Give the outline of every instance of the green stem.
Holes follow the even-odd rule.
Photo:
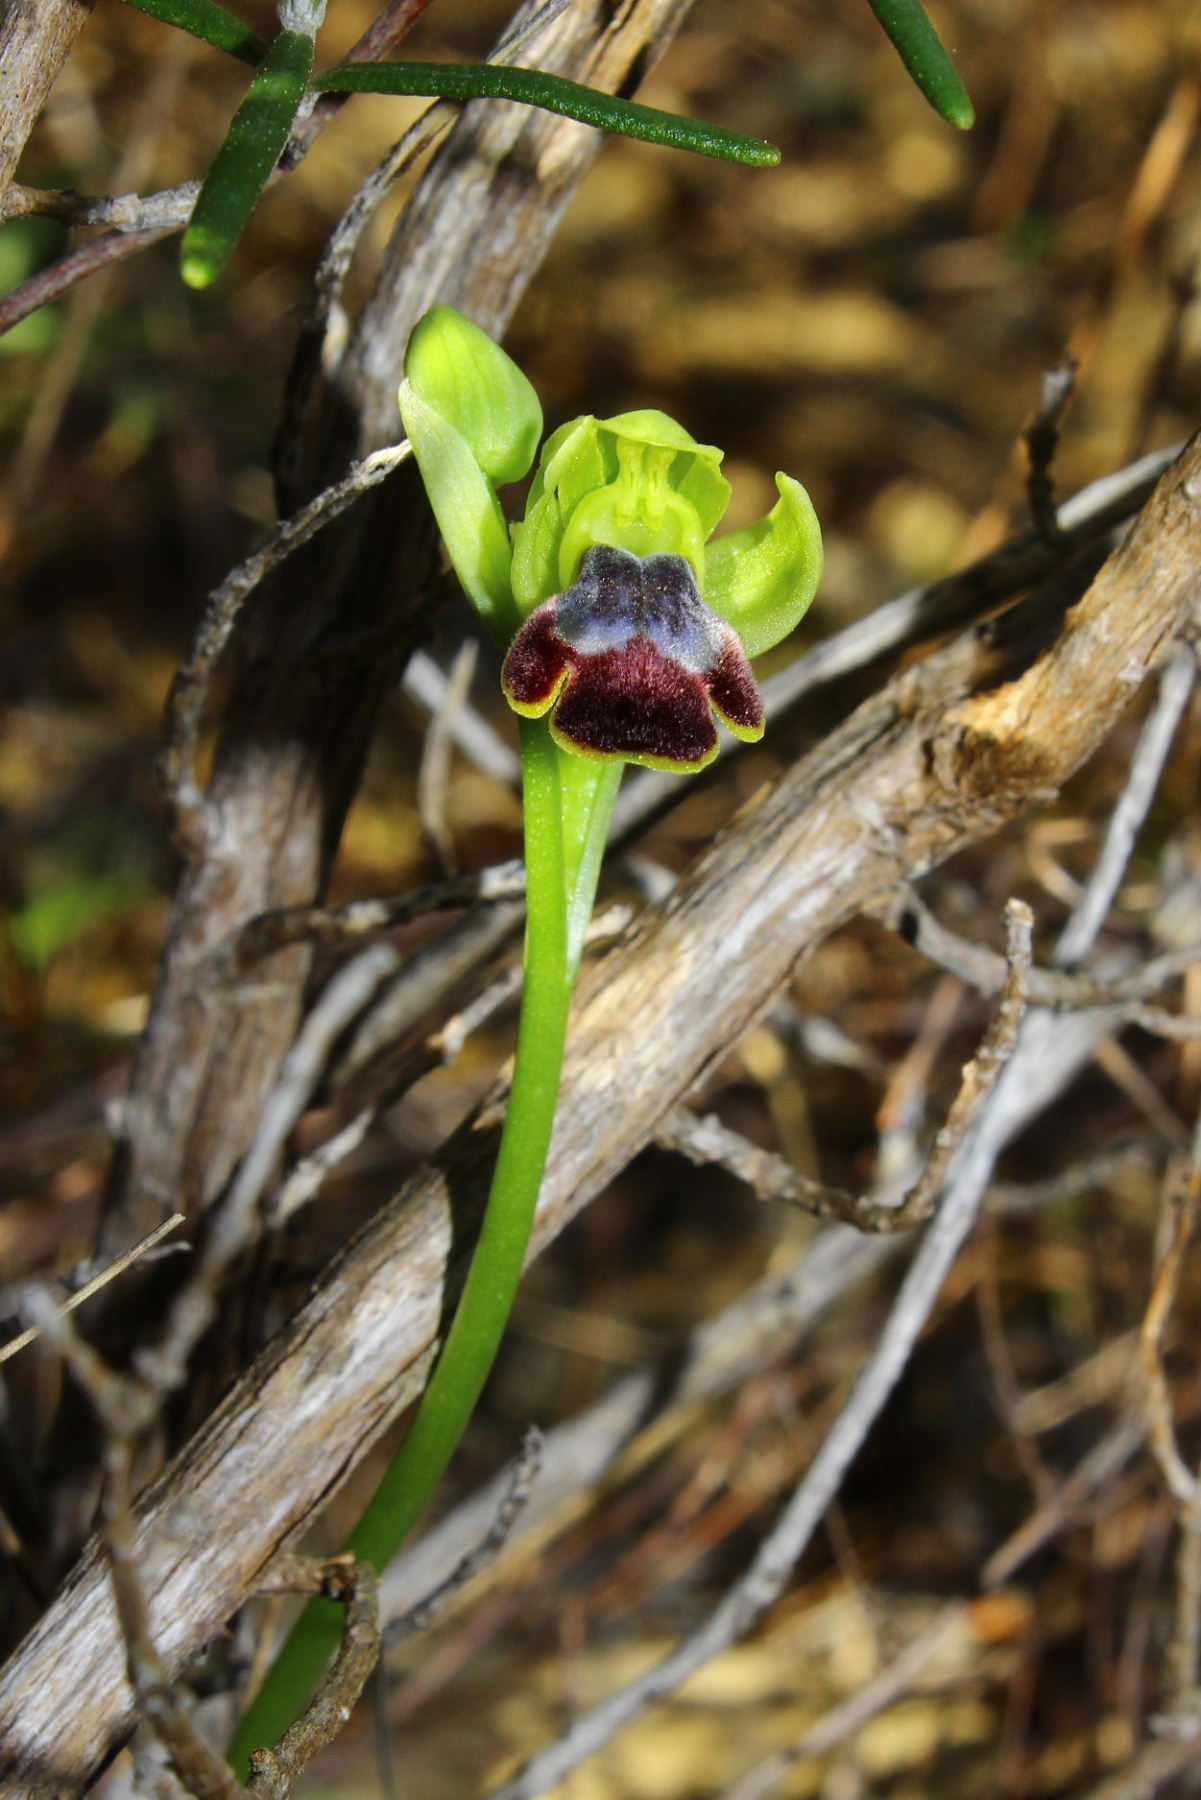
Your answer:
[[[457,101],[479,98],[498,98],[532,105],[621,135],[687,149],[697,153],[756,166],[772,166],[781,160],[777,146],[696,120],[643,106],[546,72],[505,65],[398,62],[361,62],[332,68],[316,78],[313,85],[321,92],[372,92],[408,96],[439,97]]]
[[[524,990],[514,1070],[502,1137],[483,1224],[453,1323],[411,1426],[351,1538],[354,1554],[381,1570],[391,1560],[427,1503],[465,1430],[496,1356],[523,1268],[554,1121],[571,995],[583,932],[579,922],[592,907],[608,821],[622,766],[591,765],[557,750],[543,721],[521,721],[527,887],[527,916]],[[235,1769],[244,1776],[252,1749],[275,1744],[307,1702],[339,1640],[341,1609],[320,1599],[308,1604],[242,1723],[230,1753]]]
[[[567,895],[567,936],[570,976],[573,983],[579,967],[585,935],[591,920],[600,869],[606,847],[610,818],[625,767],[621,762],[601,763],[560,751],[558,758],[560,785],[565,891]]]

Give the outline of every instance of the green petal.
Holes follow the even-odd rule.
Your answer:
[[[452,565],[469,599],[499,641],[506,644],[519,626],[510,585],[510,550],[507,526],[495,494],[466,438],[419,394],[408,379],[400,385],[399,400],[402,418]]]
[[[637,485],[630,480],[608,485],[585,497],[575,508],[561,535],[558,559],[558,589],[569,587],[587,550],[597,544],[611,545],[643,558],[659,551],[679,554],[689,562],[699,579],[704,571],[705,535],[696,510],[666,483],[656,483],[653,508],[643,509],[631,504],[631,492]]]
[[[676,421],[658,409],[647,408],[634,410],[597,421],[599,429],[642,443],[693,452],[700,452],[721,461],[723,452],[709,446],[702,446]]]
[[[590,415],[585,415],[563,425],[546,441],[530,496],[532,504],[544,493],[553,493],[564,512],[568,514],[581,499],[613,478],[617,471],[616,457],[610,449],[608,456],[597,419]]]
[[[670,475],[670,485],[697,513],[702,535],[707,540],[726,511],[731,491],[730,486],[719,471],[725,453],[717,447],[700,443],[671,417],[655,409],[642,409],[597,421],[600,432],[650,445],[676,449],[684,454],[677,456]]]
[[[584,416],[559,427],[544,444],[522,522],[513,527],[512,589],[517,608],[523,618],[544,600],[571,583],[560,578],[559,551],[565,520],[579,500],[606,482],[614,471],[607,469],[594,417]]]
[[[779,499],[768,515],[750,526],[708,544],[703,588],[705,600],[738,631],[748,655],[758,656],[792,632],[812,601],[821,575],[823,559],[820,526],[804,486],[784,474],[776,474]]]
[[[414,328],[405,357],[405,375],[417,395],[455,428],[468,445],[486,478],[498,485],[524,478],[533,462],[542,430],[542,412],[534,389],[517,365],[485,332],[451,306],[441,305],[431,308]]]

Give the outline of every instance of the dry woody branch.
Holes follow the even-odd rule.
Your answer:
[[[517,65],[781,143],[779,167],[738,169],[609,138],[530,106],[310,93],[223,278],[203,294],[181,286],[178,243],[251,68],[118,0],[11,0],[0,21],[0,330],[7,330],[0,422],[6,652],[0,691],[0,1103],[15,1115],[0,1133],[0,1800],[236,1799],[343,1790],[521,1799],[572,1790],[734,1800],[841,1792],[1177,1800],[1201,1769],[1201,1528],[1196,1249],[1201,1196],[1201,921],[1196,786],[1201,658],[1201,443],[1194,431],[1198,82],[1179,54],[1196,30],[1175,0],[1130,24],[1129,6],[940,9],[978,115],[969,134],[929,113],[867,10],[635,0],[529,0],[514,12],[404,0],[327,13],[315,66],[410,57]],[[811,614],[755,662],[768,730],[692,774],[626,770],[569,1022],[566,1065],[526,1268],[495,1374],[421,1524],[379,1576],[355,1555],[354,1524],[436,1366],[476,1242],[510,1094],[514,1024],[539,962],[529,956],[518,727],[502,695],[503,656],[456,590],[396,403],[407,342],[432,305],[458,308],[527,369],[546,422],[659,407],[724,451],[734,498],[719,533],[760,516],[777,466],[804,480],[822,523],[826,571]],[[340,1607],[342,1646],[295,1727],[236,1773],[222,1754],[303,1596]]]

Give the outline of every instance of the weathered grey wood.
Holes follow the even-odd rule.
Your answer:
[[[1133,531],[1062,621],[1038,597],[994,628],[971,632],[891,683],[732,822],[676,889],[589,977],[572,1029],[562,1099],[531,1252],[535,1256],[653,1134],[657,1122],[763,1010],[804,951],[889,885],[927,870],[1060,786],[1098,744],[1176,638],[1201,633],[1201,455],[1195,442],[1160,484]],[[176,1668],[214,1632],[421,1382],[435,1334],[455,1222],[458,1251],[492,1163],[498,1094],[343,1252],[306,1305],[142,1501],[144,1555],[155,1631],[167,1663]],[[0,1800],[66,1800],[81,1789],[131,1718],[105,1573],[94,1550],[0,1676]]]
[[[4,217],[3,202],[28,138],[66,56],[89,15],[95,0],[4,0],[0,15],[0,217]]]

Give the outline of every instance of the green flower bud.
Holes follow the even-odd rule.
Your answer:
[[[495,491],[497,484],[522,478],[533,461],[542,427],[541,409],[533,388],[518,367],[488,335],[452,307],[438,305],[425,314],[412,334],[405,359],[406,378],[398,394],[401,414],[452,564],[467,594],[497,638],[506,643],[517,626],[510,586],[510,548],[507,528]]]
[[[485,477],[495,486],[522,479],[532,465],[542,432],[542,411],[534,388],[512,359],[481,329],[451,306],[439,305],[430,309],[414,328],[405,356],[405,377],[419,396],[461,434]]]

